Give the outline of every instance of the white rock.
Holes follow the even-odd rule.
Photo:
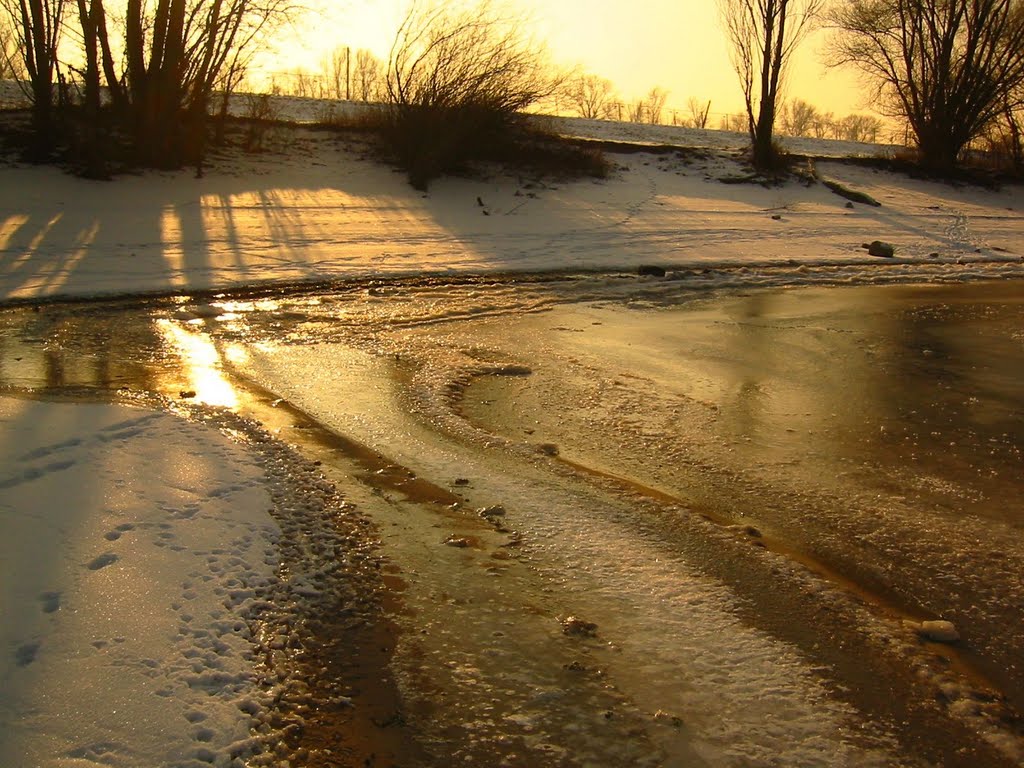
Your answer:
[[[919,635],[929,640],[942,643],[952,643],[958,641],[960,636],[952,622],[941,620],[936,620],[932,621],[925,621],[920,624],[917,630]]]

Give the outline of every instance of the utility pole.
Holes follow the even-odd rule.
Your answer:
[[[351,50],[350,46],[346,46],[346,100],[351,100],[350,85],[351,85],[350,66],[350,58]]]

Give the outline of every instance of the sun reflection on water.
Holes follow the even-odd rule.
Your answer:
[[[156,324],[171,351],[181,359],[183,372],[187,379],[187,388],[195,393],[194,398],[196,402],[233,409],[238,407],[239,401],[238,395],[223,373],[221,354],[207,333],[190,330],[178,323],[168,319],[159,319]],[[233,349],[230,354],[235,355],[239,354],[239,350]]]

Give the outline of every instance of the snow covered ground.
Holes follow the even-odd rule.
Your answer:
[[[360,578],[313,548],[300,554],[278,545],[283,535],[294,543],[294,527],[319,531],[321,546],[330,549],[347,527],[325,525],[344,508],[314,467],[250,424],[227,413],[202,412],[202,422],[140,405],[50,402],[0,397],[0,616],[0,764],[14,768],[112,766],[278,766],[276,751],[293,720],[282,719],[280,701],[305,702],[306,682],[295,675],[295,665],[280,663],[301,643],[294,626],[297,616],[328,599],[340,597],[352,611]]]
[[[497,174],[439,180],[426,195],[413,191],[397,171],[378,163],[358,140],[342,141],[329,132],[278,131],[267,154],[221,158],[198,180],[190,173],[139,173],[111,183],[76,179],[56,169],[9,165],[0,170],[0,296],[13,299],[147,292],[185,292],[255,284],[379,278],[414,275],[577,270],[631,270],[649,261],[676,269],[738,266],[840,265],[855,270],[850,279],[868,279],[880,261],[861,247],[876,239],[894,244],[897,263],[942,268],[952,276],[1019,274],[1024,246],[1024,216],[1017,187],[997,191],[925,181],[830,160],[816,163],[820,176],[874,197],[881,207],[850,203],[819,183],[808,187],[794,180],[775,187],[720,182],[745,173],[732,150],[712,149],[666,154],[611,154],[614,169],[609,179],[564,181]],[[599,121],[564,121],[576,135],[589,131],[594,137],[689,141],[722,133],[623,126]],[[831,142],[816,142],[820,154],[837,154]],[[742,137],[727,134],[723,143],[736,147]]]
[[[278,132],[269,154],[221,157],[200,180],[189,173],[139,173],[106,184],[73,178],[57,170],[9,163],[0,169],[0,303],[145,293],[186,293],[254,285],[410,276],[577,270],[635,271],[639,264],[662,264],[673,278],[700,285],[783,280],[788,284],[909,279],[950,280],[1024,276],[1024,213],[1019,188],[997,191],[922,181],[831,160],[818,161],[819,174],[878,199],[880,207],[849,203],[823,186],[724,184],[720,179],[744,172],[734,155],[742,136],[564,120],[565,132],[605,139],[697,145],[700,152],[612,154],[615,170],[607,180],[556,181],[499,175],[441,180],[425,196],[410,189],[401,174],[376,162],[362,143],[306,129]],[[316,469],[229,415],[195,408],[189,420],[150,405],[75,404],[0,397],[0,682],[0,764],[7,766],[175,766],[269,764],[279,731],[266,720],[271,701],[301,687],[273,664],[274,653],[289,647],[287,612],[301,601],[320,599],[330,570],[316,557],[303,568],[282,569],[281,526],[300,479],[316,485]],[[289,512],[305,525],[326,507],[340,503],[328,489]],[[861,244],[878,239],[896,245],[896,259],[869,257]],[[872,153],[870,148],[831,148],[818,154]]]
[[[197,764],[228,754],[250,755],[250,717],[261,708],[252,697],[259,673],[252,647],[251,605],[275,577],[277,526],[266,512],[270,500],[261,473],[244,451],[219,433],[164,413],[115,405],[59,404],[0,399],[3,504],[0,556],[4,568],[0,714],[0,763],[7,766]]]

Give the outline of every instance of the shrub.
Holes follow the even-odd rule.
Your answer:
[[[489,156],[521,129],[522,111],[554,92],[559,81],[549,73],[544,52],[521,34],[516,19],[501,16],[486,0],[479,5],[462,11],[448,11],[444,5],[423,8],[414,5],[398,31],[389,59],[386,81],[389,108],[383,133],[400,164],[405,168],[413,186],[422,189],[436,176],[461,168],[467,161]]]
[[[245,149],[249,152],[259,152],[263,150],[267,127],[279,119],[279,112],[270,94],[247,94],[244,116],[249,121],[249,125],[245,141]]]

